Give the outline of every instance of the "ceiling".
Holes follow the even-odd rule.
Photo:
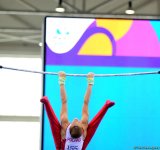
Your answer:
[[[65,15],[70,14],[71,16],[75,14],[81,14],[79,15],[87,14],[98,15],[96,14],[103,15],[125,15],[125,11],[128,7],[128,0],[63,0],[62,5],[66,8],[66,12],[61,14],[55,14],[55,9],[58,4],[58,0],[4,0],[0,0],[0,55],[9,53],[17,57],[22,54],[25,55],[40,55],[41,48],[38,44],[42,41],[42,26],[44,21],[44,17],[47,15],[51,16],[52,15]],[[155,16],[160,17],[160,0],[132,0],[132,5],[136,13],[136,16]]]

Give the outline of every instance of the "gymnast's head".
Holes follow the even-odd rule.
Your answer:
[[[70,128],[70,133],[72,138],[78,138],[82,135],[83,131],[83,129],[81,123],[78,119],[75,118],[72,122]]]

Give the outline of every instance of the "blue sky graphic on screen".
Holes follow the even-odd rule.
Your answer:
[[[160,70],[160,21],[156,20],[103,19],[89,18],[66,18],[46,17],[45,26],[45,63],[44,61],[45,71],[56,72],[63,70],[67,73],[84,73],[93,72],[96,74],[123,73],[134,72],[143,72]],[[106,149],[111,150],[129,150],[134,148],[137,146],[160,146],[160,133],[159,129],[160,123],[160,90],[159,86],[160,80],[160,75],[147,75],[143,76],[121,77],[101,77],[95,78],[95,82],[89,105],[89,120],[91,120],[108,98],[117,104],[111,108],[104,117],[95,134],[88,146],[86,150],[102,150]],[[69,120],[71,120],[76,117],[81,118],[81,112],[85,90],[87,85],[86,78],[82,77],[67,77],[65,86],[67,92]],[[46,75],[44,85],[44,95],[48,96],[54,110],[59,120],[61,104],[59,87],[58,82],[58,77]],[[47,115],[44,110],[43,123],[43,150],[55,150],[55,147]]]

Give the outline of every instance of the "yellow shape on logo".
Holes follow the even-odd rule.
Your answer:
[[[105,34],[101,33],[97,33],[93,35],[86,40],[84,44],[81,48],[78,54],[79,55],[93,55],[97,56],[95,55],[100,56],[111,56],[112,54],[112,45],[110,40]]]
[[[116,40],[117,40],[124,36],[129,30],[133,22],[133,20],[125,20],[109,19],[96,19],[97,25],[99,27],[103,27],[110,31],[114,37],[115,39]]]

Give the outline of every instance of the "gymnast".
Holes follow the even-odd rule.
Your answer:
[[[109,100],[107,100],[103,107],[101,109],[97,114],[90,122],[88,125],[88,121],[89,115],[88,110],[88,106],[91,93],[92,89],[92,87],[94,84],[94,74],[92,73],[88,73],[87,76],[88,85],[84,99],[84,102],[82,110],[82,117],[80,121],[76,118],[70,123],[68,119],[67,110],[67,98],[65,88],[65,82],[66,76],[65,72],[60,72],[58,73],[59,77],[60,93],[62,104],[60,119],[61,123],[60,124],[55,114],[47,97],[46,96],[42,97],[41,101],[44,105],[48,116],[55,144],[56,150],[85,150],[87,146],[94,134],[97,128],[103,117],[109,108],[115,104]]]

